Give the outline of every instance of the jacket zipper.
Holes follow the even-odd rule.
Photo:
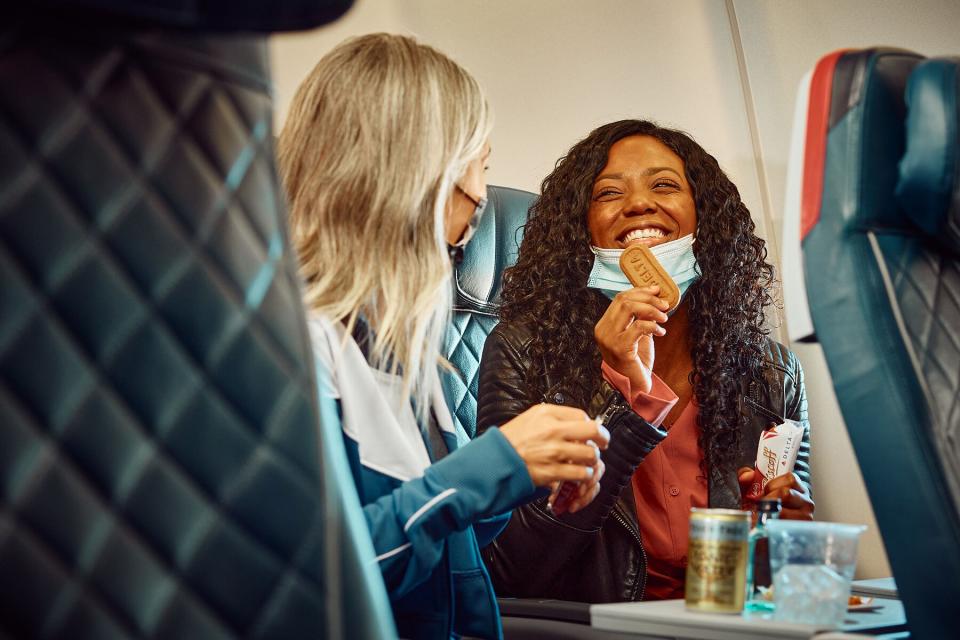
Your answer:
[[[454,638],[453,625],[454,623],[453,616],[449,613],[455,610],[454,595],[453,575],[450,569],[448,551],[449,550],[445,542],[441,564],[442,570],[448,578],[445,582],[446,586],[447,606],[447,614],[445,618],[447,638]]]
[[[755,411],[761,414],[769,420],[776,420],[782,423],[785,419],[785,416],[780,416],[763,405],[760,399],[758,386],[752,382],[749,387],[749,390],[745,397],[745,398]]]
[[[643,560],[643,575],[641,581],[639,600],[643,601],[647,579],[647,569],[648,559],[639,534],[630,526],[615,506],[612,512],[614,519],[618,521],[631,535],[636,541],[640,549]],[[637,601],[637,586],[635,582],[631,595],[631,601]]]

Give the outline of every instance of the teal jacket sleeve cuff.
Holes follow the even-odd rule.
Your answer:
[[[523,460],[497,427],[492,427],[465,446],[453,452],[428,468],[425,477],[436,476],[436,481],[443,486],[453,487],[473,506],[475,517],[487,518],[509,511],[533,498],[536,490]]]

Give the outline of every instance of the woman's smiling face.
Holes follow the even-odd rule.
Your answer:
[[[683,160],[656,138],[648,136],[631,136],[619,140],[610,147],[607,163],[594,181],[588,216],[588,225],[593,245],[601,248],[624,249],[634,244],[642,244],[651,247],[695,233],[697,222],[696,208],[692,189],[686,177]]]

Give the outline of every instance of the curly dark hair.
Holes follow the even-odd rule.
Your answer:
[[[517,263],[505,272],[500,321],[525,323],[533,330],[528,390],[532,403],[542,398],[544,377],[582,381],[573,391],[575,403],[585,409],[599,389],[601,356],[592,331],[610,302],[602,293],[586,287],[593,260],[587,220],[594,179],[606,164],[610,147],[621,138],[638,135],[655,137],[680,157],[693,192],[697,215],[695,253],[702,275],[688,291],[692,371],[689,378],[698,404],[699,444],[711,473],[727,473],[737,461],[729,453],[739,451],[741,424],[747,419],[740,405],[742,379],[757,380],[762,374],[766,335],[765,308],[772,303],[773,268],[767,261],[766,243],[755,235],[755,225],[737,190],[713,157],[685,133],[640,120],[624,120],[601,126],[571,148],[542,183],[541,194],[530,211]]]

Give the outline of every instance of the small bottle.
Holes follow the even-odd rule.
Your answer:
[[[746,585],[746,596],[745,611],[749,613],[773,613],[774,605],[770,591],[772,580],[770,561],[768,533],[766,526],[770,520],[779,518],[782,502],[778,499],[763,499],[758,502],[758,514],[757,521],[750,533],[748,539],[748,555]]]

